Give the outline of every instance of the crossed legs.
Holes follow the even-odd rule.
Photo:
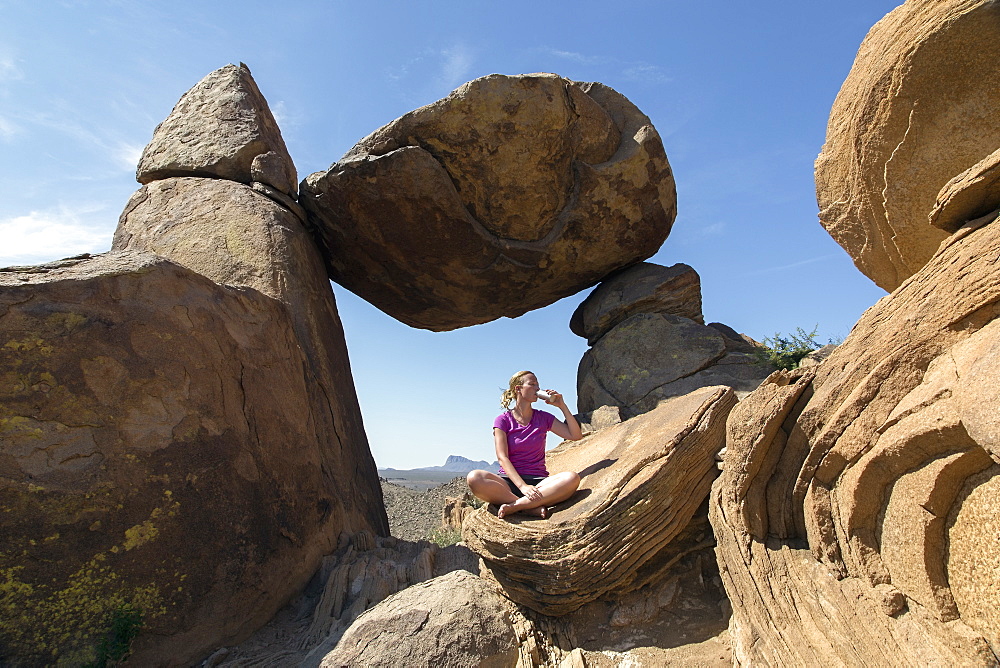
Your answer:
[[[510,489],[506,481],[498,475],[484,470],[474,470],[467,475],[467,482],[473,494],[482,500],[499,506],[498,518],[502,518],[515,513],[522,512],[544,518],[548,517],[548,507],[567,499],[579,488],[580,476],[574,472],[563,472],[551,475],[538,483],[536,487],[542,494],[541,498],[533,500],[515,495]]]

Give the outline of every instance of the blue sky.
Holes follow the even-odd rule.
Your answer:
[[[326,168],[366,134],[410,110],[442,97],[463,82],[491,73],[553,72],[577,80],[605,82],[630,98],[651,118],[661,135],[678,183],[678,216],[671,235],[650,262],[691,264],[701,275],[706,322],[720,321],[756,338],[818,325],[821,339],[846,336],[861,313],[885,294],[858,271],[817,222],[812,163],[822,146],[829,110],[867,30],[899,2],[876,0],[847,0],[837,3],[777,1],[739,2],[478,2],[459,2],[35,2],[0,2],[0,238],[0,266],[34,263],[109,248],[118,215],[136,185],[133,172],[141,149],[180,96],[210,71],[231,62],[247,62],[278,120],[300,176]],[[493,460],[491,430],[501,388],[513,371],[532,368],[544,386],[563,391],[575,406],[576,368],[587,344],[568,330],[569,316],[586,294],[575,295],[529,315],[447,333],[429,333],[404,326],[335,286],[371,447],[379,467],[408,468],[442,463],[448,454]]]

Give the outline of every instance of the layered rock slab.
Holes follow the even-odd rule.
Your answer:
[[[176,176],[204,176],[231,180],[249,184],[254,181],[265,183],[292,197],[297,194],[297,174],[275,120],[248,67],[228,65],[209,74],[182,96],[169,115],[154,131],[153,137],[142,153],[135,176],[141,184]]]
[[[0,273],[0,508],[0,568],[8,585],[3,594],[5,622],[0,628],[3,663],[88,662],[113,612],[125,605],[143,612],[144,632],[136,641],[134,658],[144,664],[188,661],[263,624],[311,576],[322,555],[333,550],[340,529],[383,528],[377,509],[367,508],[331,484],[324,455],[330,446],[312,397],[315,374],[284,304],[256,290],[228,288],[158,256],[132,251],[116,251],[94,258]]]
[[[948,234],[927,222],[938,193],[951,179],[976,164],[1000,146],[1000,126],[995,121],[998,110],[995,92],[1000,84],[1000,73],[995,65],[1000,58],[1000,6],[986,0],[909,0],[878,22],[867,35],[831,111],[825,145],[816,162],[816,181],[821,223],[854,260],[860,271],[889,292],[921,268]]]
[[[510,520],[500,520],[485,506],[467,516],[463,526],[463,539],[480,557],[511,599],[546,615],[563,615],[611,591],[621,594],[651,582],[689,549],[697,549],[686,541],[675,541],[701,506],[716,475],[715,455],[723,445],[725,419],[737,400],[727,387],[708,387],[665,402],[651,412],[588,436],[580,442],[567,442],[547,454],[549,470],[572,470],[580,473],[582,480],[579,491],[569,501],[557,505],[547,521],[514,515]]]
[[[735,409],[729,419],[725,471],[713,488],[711,516],[717,538],[720,567],[734,612],[731,628],[735,658],[742,664],[821,663],[995,665],[1000,629],[995,609],[1000,574],[993,560],[997,536],[992,505],[982,501],[995,496],[1000,474],[996,378],[1000,368],[1000,283],[996,280],[1000,243],[1000,221],[991,216],[970,221],[949,238],[923,268],[863,315],[846,341],[814,370],[774,375]]]
[[[551,74],[512,76],[492,75],[467,83],[442,100],[405,115],[362,140],[329,170],[309,175],[301,185],[301,201],[320,240],[331,278],[392,316],[411,326],[440,331],[522,314],[588,287],[613,271],[653,255],[668,234],[677,210],[674,180],[661,142],[649,119],[619,93],[599,83],[576,83]]]

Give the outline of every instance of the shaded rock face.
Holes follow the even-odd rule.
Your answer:
[[[580,305],[571,317],[570,328],[573,333],[588,340],[588,344],[592,345],[606,333],[631,315],[637,313],[662,313],[684,317],[700,324],[704,324],[700,286],[700,278],[695,270],[683,263],[667,267],[645,262],[624,270],[602,282]]]
[[[325,433],[318,432],[310,395],[314,376],[286,308],[256,290],[227,288],[161,257],[123,250],[55,268],[0,274],[0,506],[5,510],[0,532],[0,567],[8,586],[3,597],[10,615],[0,629],[1,663],[85,662],[107,628],[107,615],[124,604],[143,610],[146,633],[136,642],[136,660],[145,665],[162,664],[164,655],[179,663],[265,622],[293,591],[303,586],[324,553],[331,551],[340,528],[379,525],[378,512],[339,495],[324,470]],[[158,654],[145,653],[154,644]]]
[[[643,263],[620,272],[602,283],[581,303],[571,318],[570,328],[592,346],[581,359],[577,378],[578,410],[586,415],[603,406],[618,407],[625,418],[649,411],[664,399],[685,394],[701,387],[728,385],[741,392],[753,390],[771,371],[758,364],[753,354],[754,347],[732,329],[720,323],[705,325],[701,310],[700,278],[692,268],[682,264],[665,267],[650,263]]]
[[[152,140],[143,151],[136,173],[137,180],[142,184],[173,176],[195,175],[227,179],[248,184],[254,181],[265,183],[288,195],[295,196],[297,189],[297,175],[279,129],[265,100],[246,66],[226,66],[209,74],[183,96],[166,119],[155,130]]]
[[[581,488],[570,500],[556,506],[548,520],[513,516],[510,521],[497,519],[494,509],[482,508],[465,517],[462,539],[478,554],[511,599],[546,615],[564,615],[612,591],[620,595],[656,580],[674,561],[691,550],[711,545],[711,535],[695,546],[688,540],[677,540],[702,504],[717,473],[714,456],[723,445],[725,420],[737,399],[728,387],[703,388],[666,402],[649,413],[597,432],[578,442],[567,442],[548,453],[548,466],[552,471],[571,470],[581,473]]]
[[[0,329],[11,343],[2,364],[14,390],[2,408],[0,429],[10,433],[0,454],[0,478],[16,516],[3,568],[20,583],[21,627],[53,631],[49,616],[63,620],[53,636],[93,639],[118,605],[138,606],[149,623],[134,643],[133,661],[144,665],[183,664],[258,628],[307,582],[342,531],[389,533],[377,475],[365,436],[336,305],[317,250],[293,199],[294,171],[272,118],[247,70],[230,66],[213,73],[186,95],[157,132],[143,165],[181,151],[166,172],[139,167],[146,183],[129,201],[116,230],[112,254],[72,269],[27,270],[7,277],[13,306],[0,312]],[[43,650],[83,660],[83,639]],[[49,557],[45,541],[57,535],[77,555]],[[87,614],[56,616],[48,606],[65,605],[68,596]],[[14,656],[39,650],[26,635],[11,639]],[[57,368],[48,358],[55,349],[65,357]]]
[[[862,316],[849,337],[818,367],[789,374],[777,373],[733,411],[729,419],[724,472],[712,489],[711,517],[718,541],[720,570],[733,605],[733,654],[740,664],[845,662],[870,665],[894,665],[903,661],[947,665],[995,665],[1000,647],[1000,545],[996,523],[1000,476],[1000,442],[997,412],[1000,365],[1000,283],[996,279],[996,259],[1000,254],[1000,220],[992,216],[970,221],[949,238],[925,266]]]
[[[892,291],[924,265],[950,231],[966,219],[964,215],[950,221],[927,222],[937,195],[952,178],[975,165],[1000,146],[1000,124],[996,124],[997,104],[994,92],[1000,85],[1000,5],[986,0],[909,0],[877,23],[864,40],[851,71],[833,105],[825,143],[815,167],[821,223],[854,260],[860,270],[882,288]]]
[[[330,277],[395,318],[411,326],[440,331],[520,315],[588,287],[615,270],[651,256],[667,236],[676,213],[675,183],[661,142],[649,119],[619,93],[598,83],[579,84],[552,74],[513,76],[491,75],[464,85],[444,99],[411,112],[365,138],[328,170],[310,175],[301,183],[301,201],[322,245]]]
[[[411,587],[387,599],[361,615],[340,640],[335,649],[322,658],[319,666],[333,668],[342,666],[385,665],[511,666],[518,662],[519,642],[514,627],[515,608],[484,580],[465,571],[454,572]]]

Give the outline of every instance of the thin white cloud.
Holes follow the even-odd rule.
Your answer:
[[[623,74],[625,79],[636,82],[658,84],[671,82],[671,78],[667,76],[659,66],[642,63],[625,67]]]
[[[596,64],[606,62],[605,58],[598,56],[590,56],[575,52],[553,49],[547,49],[550,55],[575,62],[586,64]]]
[[[33,211],[28,214],[0,220],[0,267],[40,263],[85,253],[103,252],[109,248],[114,228],[114,224],[100,224],[87,219],[94,214],[102,211],[105,207],[83,206],[76,209],[62,206],[47,211]]]
[[[20,132],[20,128],[10,121],[2,116],[0,116],[0,140],[8,140],[12,138]]]
[[[0,55],[0,82],[18,80],[23,78],[23,74],[17,64],[13,57],[5,55]]]
[[[449,89],[453,89],[466,82],[471,71],[474,58],[470,50],[465,45],[456,45],[440,51],[443,61],[439,78],[442,84]]]
[[[811,264],[835,257],[835,254],[826,254],[788,264],[774,267],[769,267],[744,274],[746,276],[758,276],[780,272]]]
[[[119,142],[117,146],[111,150],[113,159],[124,169],[135,170],[139,162],[144,147],[139,145],[123,142]]]

